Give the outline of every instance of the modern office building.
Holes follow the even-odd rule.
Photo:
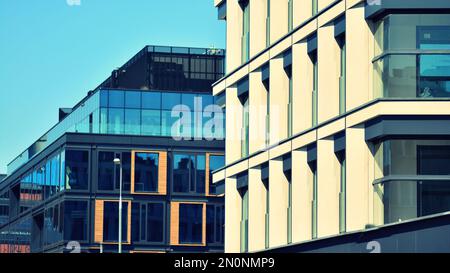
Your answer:
[[[450,205],[450,1],[444,0],[227,0],[214,0],[219,19],[226,20],[227,55],[225,76],[213,85],[213,93],[218,100],[225,101],[226,115],[226,166],[213,173],[214,182],[225,187],[225,252],[292,251],[368,251],[374,244],[373,239],[381,244],[381,251],[450,251],[450,221],[448,215]]]
[[[78,251],[79,245],[81,252],[117,252],[121,236],[122,252],[223,252],[224,224],[224,196],[216,193],[216,188],[212,183],[211,172],[224,164],[223,116],[211,106],[215,103],[210,85],[224,75],[224,50],[147,46],[121,68],[114,70],[110,77],[73,107],[59,109],[59,122],[8,165],[8,175],[0,184],[0,252],[65,252]],[[120,218],[120,193],[122,193],[122,213]]]

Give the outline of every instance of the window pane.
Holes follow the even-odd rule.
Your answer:
[[[209,181],[210,193],[215,194],[215,188],[213,182],[213,178],[212,173],[217,170],[221,168],[225,165],[225,157],[221,155],[210,155],[209,160]]]
[[[109,109],[108,118],[108,133],[113,134],[123,134],[124,132],[124,109],[119,109],[111,108]]]
[[[164,232],[163,230],[164,226],[163,222],[164,218],[164,208],[162,203],[150,203],[148,204],[147,215],[147,241],[150,242],[162,242],[163,240],[163,236]]]
[[[135,135],[139,135],[140,133],[140,126],[141,122],[140,121],[141,115],[141,111],[136,109],[126,109],[125,112],[125,134]]]
[[[88,175],[89,159],[89,155],[88,151],[80,151],[66,150],[65,159],[66,165],[65,169],[66,185],[66,190],[87,190],[88,186]]]
[[[140,215],[140,204],[138,203],[132,203],[131,218],[131,238],[132,242],[136,242],[140,240],[140,220],[141,222]]]
[[[179,243],[189,244],[191,243],[198,244],[202,243],[202,234],[203,226],[202,228],[203,210],[203,204],[180,204],[179,211]]]
[[[214,215],[215,211],[215,206],[213,205],[207,205],[206,216],[207,223],[206,224],[206,233],[207,239],[206,237],[207,243],[214,243],[215,235],[215,219]]]
[[[126,91],[125,94],[125,107],[128,108],[140,108],[141,106],[141,92],[137,91]]]
[[[205,187],[206,179],[205,181],[206,163],[206,157],[203,155],[199,155],[197,156],[196,173],[196,192],[199,193],[204,194],[205,192]]]
[[[161,109],[161,93],[157,92],[147,92],[143,91],[142,94],[142,108],[145,109]]]
[[[174,154],[173,179],[173,188],[174,192],[185,192],[183,193],[189,192],[190,186],[190,168],[194,169],[194,164],[192,160],[190,155]]]
[[[155,136],[160,136],[161,134],[161,114],[160,110],[142,110],[142,135]]]
[[[108,107],[108,90],[100,90],[100,107]]]
[[[181,104],[181,95],[178,93],[162,93],[162,109],[168,110],[172,110],[174,106]]]
[[[106,242],[118,242],[119,222],[119,202],[104,202],[103,228],[103,240]],[[127,242],[127,219],[128,203],[123,202],[122,211],[122,242]]]
[[[64,240],[75,240],[82,241],[87,240],[87,223],[88,209],[87,202],[83,201],[65,201],[64,204]]]
[[[122,179],[123,191],[130,191],[131,183],[131,152],[123,152],[121,157],[122,171]],[[120,183],[119,185],[120,180],[118,178],[117,183],[117,189],[119,189]],[[120,169],[118,169],[116,173],[120,174]]]
[[[135,154],[135,192],[158,192],[158,159],[159,155],[156,153],[144,153],[140,152]]]
[[[122,108],[124,107],[124,91],[112,90],[110,90],[109,93],[109,107],[113,107]]]
[[[101,190],[114,190],[114,162],[113,164],[114,156],[114,152],[99,152],[98,157],[98,189]]]
[[[419,97],[450,97],[450,55],[422,55],[418,58],[420,58],[420,90]]]
[[[174,117],[171,116],[171,111],[162,111],[162,118],[161,122],[162,136],[180,136],[181,134],[182,126],[177,126],[174,130],[174,135],[172,132],[172,128],[175,124],[180,118],[182,114],[180,112],[180,116]]]

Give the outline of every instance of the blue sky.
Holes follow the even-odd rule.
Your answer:
[[[72,107],[91,90],[108,77],[113,69],[123,64],[147,44],[204,47],[213,46],[223,48],[225,44],[225,23],[217,20],[217,14],[212,0],[79,0],[81,5],[67,5],[78,0],[0,0],[0,147],[0,173],[6,173],[6,165],[54,125],[58,121],[58,107]]]

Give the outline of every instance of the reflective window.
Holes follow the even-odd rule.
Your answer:
[[[203,227],[202,223],[203,217],[203,204],[179,204],[179,243],[184,244],[198,244],[202,243],[202,233]]]
[[[214,204],[208,204],[206,210],[206,237],[207,235],[206,242],[209,244],[223,244],[224,240],[224,205]]]
[[[88,224],[88,203],[85,201],[64,201],[64,240],[72,240],[85,241],[87,240]]]
[[[141,119],[140,121],[141,115],[141,110],[135,109],[125,109],[125,134],[132,135],[140,135],[141,131],[140,132],[141,123]]]
[[[167,93],[162,93],[162,109],[167,110],[171,110],[176,106],[181,104],[181,94],[179,93],[175,93],[165,92]]]
[[[142,108],[145,109],[153,109],[157,110],[161,109],[161,93],[157,92],[142,92]]]
[[[197,158],[197,162],[195,170],[196,174],[196,192],[200,194],[204,194],[205,192],[205,185],[206,181],[205,177],[206,171],[206,156],[204,155],[198,155]]]
[[[138,109],[141,108],[141,92],[139,91],[126,91],[125,94],[125,107],[128,108],[134,108]]]
[[[135,170],[134,177],[135,181],[134,188],[135,192],[158,192],[158,162],[159,156],[157,153],[153,153],[137,152],[135,155],[135,163],[134,172]]]
[[[210,155],[209,158],[209,181],[210,193],[214,194],[215,192],[214,188],[213,179],[212,173],[217,170],[225,166],[225,157],[222,155]]]
[[[164,237],[164,209],[162,203],[149,203],[147,209],[147,242],[162,242]]]
[[[104,201],[103,225],[103,242],[118,242],[119,222],[119,202],[110,202]],[[122,242],[127,242],[127,230],[128,226],[127,222],[128,216],[128,203],[123,201],[122,206]]]
[[[194,170],[195,168],[195,157],[191,155],[175,154],[173,162],[174,162],[173,171],[173,191],[176,192],[186,193],[190,191],[191,187],[190,185],[191,181],[191,169]]]
[[[142,110],[142,122],[141,131],[142,135],[155,136],[160,136],[161,134],[161,112],[158,110]]]
[[[66,190],[87,190],[88,186],[88,181],[89,159],[89,155],[88,151],[66,150],[65,155],[65,170]]]
[[[124,106],[124,99],[125,99],[124,95],[124,91],[116,90],[110,90],[109,93],[109,107],[123,108]]]
[[[124,132],[124,109],[120,109],[110,108],[108,111],[108,133],[113,134],[123,134]]]
[[[101,190],[114,190],[114,162],[113,164],[114,156],[114,152],[99,152],[98,155],[98,189]]]

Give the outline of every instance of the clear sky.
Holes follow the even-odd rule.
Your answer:
[[[225,48],[225,23],[217,20],[217,13],[213,5],[213,0],[0,0],[0,173],[6,173],[6,165],[54,125],[58,121],[58,107],[72,107],[92,89],[96,87],[109,76],[113,69],[123,64],[147,44],[201,47],[214,47]],[[68,5],[78,1],[81,5]]]

